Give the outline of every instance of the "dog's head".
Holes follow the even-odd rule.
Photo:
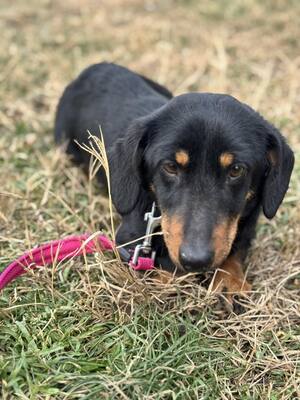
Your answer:
[[[223,262],[230,252],[237,234],[239,222],[249,215],[253,209],[261,206],[267,218],[273,218],[287,190],[294,161],[293,153],[278,131],[248,106],[227,95],[203,94],[192,93],[176,97],[151,115],[134,121],[125,137],[117,143],[110,157],[112,197],[117,211],[122,215],[130,213],[143,198],[148,191],[152,191],[162,214],[162,227],[164,238],[170,257],[177,266],[188,270],[199,271],[218,266]]]

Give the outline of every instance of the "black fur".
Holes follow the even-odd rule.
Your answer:
[[[216,225],[225,218],[230,219],[240,216],[237,234],[231,249],[231,254],[238,253],[245,256],[254,235],[256,223],[261,207],[267,218],[273,218],[287,190],[294,161],[293,153],[278,130],[248,106],[227,95],[203,93],[190,93],[175,97],[165,88],[146,78],[114,64],[102,63],[86,68],[74,82],[67,87],[58,105],[55,130],[57,144],[68,140],[67,152],[71,154],[77,162],[88,164],[90,157],[73,142],[87,142],[88,132],[97,135],[101,126],[109,159],[112,197],[115,207],[123,218],[117,234],[117,243],[122,244],[133,240],[145,234],[144,212],[149,211],[154,200],[165,215],[181,218],[183,230],[182,245],[191,258],[207,260],[207,266],[200,262],[189,269],[200,271],[211,265],[214,252],[212,237]],[[220,165],[220,157],[222,153],[234,154],[234,163],[243,167],[245,172],[240,178],[234,179],[229,177],[232,166],[225,168]],[[173,265],[163,238],[155,238],[154,244],[164,268]],[[183,149],[190,159],[186,166],[177,165],[174,154]],[[176,172],[171,174],[164,169],[171,166]],[[245,199],[250,190],[253,194],[250,199]]]

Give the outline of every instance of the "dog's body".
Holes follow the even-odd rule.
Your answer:
[[[175,97],[165,88],[146,78],[117,65],[104,63],[89,67],[73,82],[67,87],[60,101],[57,112],[55,133],[58,144],[68,140],[68,151],[78,163],[89,164],[89,156],[74,141],[87,143],[88,131],[98,136],[101,126],[108,155],[111,179],[112,202],[123,219],[116,238],[118,244],[124,244],[145,235],[144,215],[155,201],[161,211],[163,237],[156,237],[153,244],[163,268],[202,272],[219,268],[228,272],[220,273],[215,277],[215,287],[235,291],[248,290],[249,286],[244,281],[241,265],[254,235],[256,222],[261,208],[269,219],[274,216],[287,190],[294,160],[292,152],[278,131],[248,106],[227,95],[191,93]],[[98,176],[103,181],[103,173]]]

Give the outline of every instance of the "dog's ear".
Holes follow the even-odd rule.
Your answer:
[[[134,121],[129,127],[127,132],[123,138],[119,138],[108,153],[108,157],[110,174],[110,182],[112,201],[118,213],[124,215],[132,211],[136,205],[143,190],[144,183],[141,179],[141,174],[143,166],[144,154],[148,141],[148,118],[142,118]]]
[[[270,219],[274,217],[284,197],[289,185],[290,178],[294,164],[294,156],[292,151],[278,130],[266,121],[264,121],[267,131],[268,138],[267,139],[267,153],[268,167],[264,184],[262,201],[263,211],[266,217]]]

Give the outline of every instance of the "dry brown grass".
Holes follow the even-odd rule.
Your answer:
[[[89,64],[104,60],[118,62],[161,82],[177,94],[188,91],[228,92],[257,109],[282,130],[298,156],[290,190],[274,221],[261,220],[256,241],[248,261],[248,275],[253,284],[253,293],[246,305],[247,312],[241,316],[225,315],[217,306],[217,300],[189,278],[177,278],[165,285],[158,283],[154,277],[138,278],[117,262],[100,255],[89,259],[83,264],[78,261],[19,280],[16,288],[8,291],[3,303],[3,315],[7,316],[30,290],[41,286],[55,298],[67,297],[71,290],[78,294],[76,302],[78,309],[89,313],[93,321],[105,321],[111,319],[112,303],[116,319],[121,323],[133,317],[142,304],[155,304],[158,312],[176,315],[194,315],[195,311],[202,313],[209,338],[229,340],[235,352],[231,362],[243,369],[233,381],[223,381],[223,398],[241,398],[234,391],[234,385],[247,385],[249,398],[300,398],[300,244],[300,162],[299,158],[300,142],[300,3],[296,1],[223,0],[219,1],[170,0],[160,1],[117,0],[17,1],[2,0],[0,7],[0,27],[2,35],[0,51],[0,130],[0,260],[3,267],[21,252],[41,242],[87,230],[96,231],[100,227],[109,234],[111,224],[108,203],[98,192],[93,182],[88,182],[81,172],[72,166],[54,147],[52,136],[54,110],[65,85]],[[75,270],[74,285],[63,276],[70,266]],[[272,343],[267,356],[258,352],[268,343]]]

